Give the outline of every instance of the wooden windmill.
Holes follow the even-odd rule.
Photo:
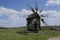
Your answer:
[[[41,29],[41,20],[45,25],[46,23],[45,24],[44,19],[40,17],[45,17],[43,15],[39,15],[38,12],[38,5],[36,1],[36,5],[35,8],[33,8],[29,5],[30,8],[33,13],[30,15],[28,15],[27,19],[26,17],[27,23],[27,30],[30,31],[38,32],[39,29]],[[42,13],[43,9],[39,11],[41,12],[39,13]]]

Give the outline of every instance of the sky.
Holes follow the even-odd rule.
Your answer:
[[[26,17],[32,13],[28,6],[26,5],[30,4],[34,9],[35,5],[35,1],[39,2],[38,3],[38,10],[41,10],[43,7],[43,11],[44,15],[48,15],[48,17],[44,17],[45,22],[49,25],[60,25],[60,0],[0,0],[0,26],[5,27],[13,27],[26,26],[27,22],[26,24]],[[41,25],[45,25],[42,23],[41,21]],[[40,14],[39,12],[38,14]]]

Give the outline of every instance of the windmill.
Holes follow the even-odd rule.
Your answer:
[[[41,14],[43,11],[43,9],[39,10],[41,11],[38,10],[38,5],[37,1],[35,4],[35,8],[34,8],[29,5],[28,5],[32,12],[34,12],[30,15],[28,15],[27,19],[26,17],[27,23],[27,30],[30,31],[38,32],[39,29],[41,29],[41,20],[42,22],[42,23],[46,25],[47,24],[42,17],[46,17],[42,14],[40,15],[39,16],[38,11],[40,12]]]

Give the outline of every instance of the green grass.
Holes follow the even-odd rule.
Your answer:
[[[25,28],[16,28],[12,29],[0,29],[0,40],[46,40],[51,37],[60,36],[60,31],[56,31],[48,30],[40,30],[39,33],[23,33],[24,29]]]

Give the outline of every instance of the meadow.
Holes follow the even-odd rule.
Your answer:
[[[20,28],[5,28],[7,29],[3,28],[5,29],[0,29],[0,40],[48,40],[48,38],[59,36],[60,36],[60,31],[52,30],[41,30],[37,33],[24,33],[24,30],[27,28],[22,27]]]

